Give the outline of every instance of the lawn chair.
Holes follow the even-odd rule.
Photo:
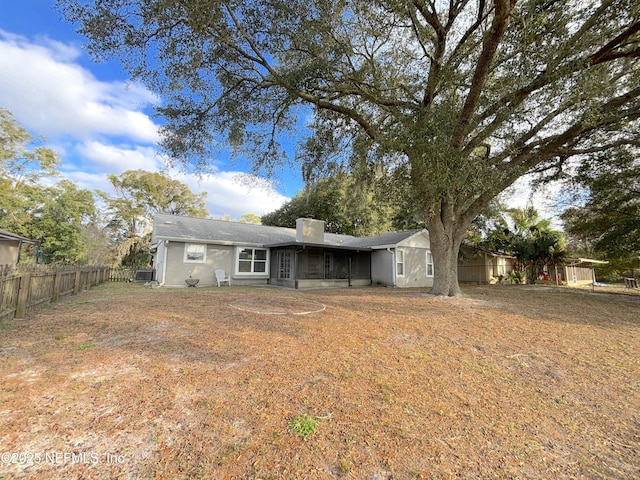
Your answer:
[[[216,279],[217,283],[218,288],[219,287],[226,282],[230,287],[230,276],[226,275],[224,270],[220,269],[216,269],[215,272]]]

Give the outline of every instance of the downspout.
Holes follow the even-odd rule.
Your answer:
[[[351,287],[352,285],[352,256],[350,252],[348,255],[348,286]]]
[[[164,239],[163,263],[162,266],[162,281],[161,285],[164,285],[166,281],[166,277],[167,257],[169,241]]]
[[[20,263],[21,250],[22,246],[22,240],[18,240],[18,253],[16,261],[16,265]]]

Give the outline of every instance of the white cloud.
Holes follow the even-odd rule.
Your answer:
[[[156,171],[162,168],[163,164],[155,148],[148,146],[123,146],[112,144],[107,144],[97,141],[88,141],[75,146],[75,152],[78,159],[78,165],[74,168],[84,171],[94,171],[98,170],[118,175],[127,170],[141,169],[151,171]]]
[[[239,172],[223,172],[199,176],[171,171],[166,173],[171,177],[187,185],[191,191],[198,194],[204,192],[208,193],[205,198],[206,207],[212,217],[221,217],[228,214],[233,220],[239,220],[243,214],[252,213],[260,216],[281,207],[288,198],[278,193],[269,182],[262,179],[256,179],[255,185],[249,185],[239,179],[243,174]],[[78,185],[78,188],[103,191],[110,195],[114,193],[106,174],[100,173],[90,173],[79,171],[64,172],[64,176]]]
[[[80,171],[74,171],[72,172],[65,172],[63,177],[75,183],[79,189],[87,189],[93,191],[98,190],[111,193],[111,186],[105,173],[88,173]]]
[[[23,37],[0,31],[0,69],[3,73],[0,77],[0,105],[9,109],[24,127],[48,138],[60,138],[88,139],[98,135],[121,136],[149,144],[156,142],[158,138],[157,126],[143,110],[151,103],[157,102],[156,96],[141,86],[118,81],[104,82],[96,79],[92,73],[75,63],[81,52],[74,47],[52,40],[43,39],[36,43]]]
[[[79,188],[114,193],[106,175],[113,174],[119,175],[127,170],[166,171],[164,163],[155,146],[158,140],[157,126],[145,112],[147,106],[158,102],[157,98],[142,85],[117,81],[101,81],[90,71],[78,64],[83,52],[74,46],[44,37],[34,40],[0,30],[0,106],[10,110],[18,122],[32,134],[45,136],[47,145],[60,152],[62,176],[76,183]],[[255,177],[252,184],[239,180],[240,172],[217,172],[196,176],[170,170],[169,175],[188,185],[194,193],[207,192],[206,207],[213,217],[229,215],[236,220],[246,213],[261,215],[277,209],[288,199],[277,192],[272,183]]]
[[[218,217],[228,214],[232,219],[239,219],[243,214],[252,213],[260,216],[270,212],[282,206],[288,198],[278,193],[270,183],[262,179],[256,178],[254,183],[250,184],[240,177],[246,178],[246,175],[240,172],[220,172],[216,174],[197,176],[184,174],[174,175],[178,180],[188,185],[192,191],[197,193],[207,192],[206,205],[211,216]]]

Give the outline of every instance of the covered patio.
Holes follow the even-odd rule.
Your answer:
[[[371,248],[357,248],[334,246],[328,247],[320,244],[290,244],[270,245],[270,255],[271,255],[269,280],[270,284],[299,289],[305,288],[332,287],[363,286],[371,284]]]

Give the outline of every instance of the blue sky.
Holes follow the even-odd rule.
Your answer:
[[[63,20],[54,7],[54,0],[0,0],[0,106],[10,110],[20,124],[32,134],[45,137],[46,144],[60,153],[63,176],[75,182],[83,189],[111,191],[106,176],[111,173],[118,175],[129,169],[162,170],[166,167],[159,157],[156,149],[158,120],[152,116],[151,105],[159,100],[141,85],[133,84],[116,61],[97,64],[92,62],[83,48],[86,39],[75,32],[75,26]],[[207,208],[212,216],[230,215],[232,219],[239,219],[243,213],[265,214],[279,207],[303,186],[298,168],[284,169],[272,180],[258,178],[250,185],[239,181],[238,176],[249,171],[247,162],[218,159],[212,162],[216,174],[199,177],[169,170],[172,177],[184,182],[195,192],[207,192]],[[506,203],[513,207],[522,207],[531,202],[546,218],[553,218],[553,191],[538,192],[532,202],[526,180],[519,180]]]
[[[107,175],[113,173],[117,175],[129,169],[162,170],[166,167],[156,153],[158,119],[152,117],[151,105],[159,100],[142,85],[132,83],[116,61],[97,64],[91,61],[83,47],[86,39],[75,32],[75,26],[64,21],[54,7],[54,0],[0,0],[0,106],[10,110],[18,122],[33,135],[45,137],[46,143],[60,154],[62,175],[83,188],[110,191]],[[207,208],[212,216],[228,215],[237,220],[244,213],[265,214],[279,207],[303,186],[298,170],[284,170],[273,180],[258,179],[250,185],[238,180],[239,174],[248,172],[248,166],[241,161],[230,163],[221,158],[213,162],[214,174],[199,177],[169,170],[170,175],[186,184],[195,192],[207,192]]]

